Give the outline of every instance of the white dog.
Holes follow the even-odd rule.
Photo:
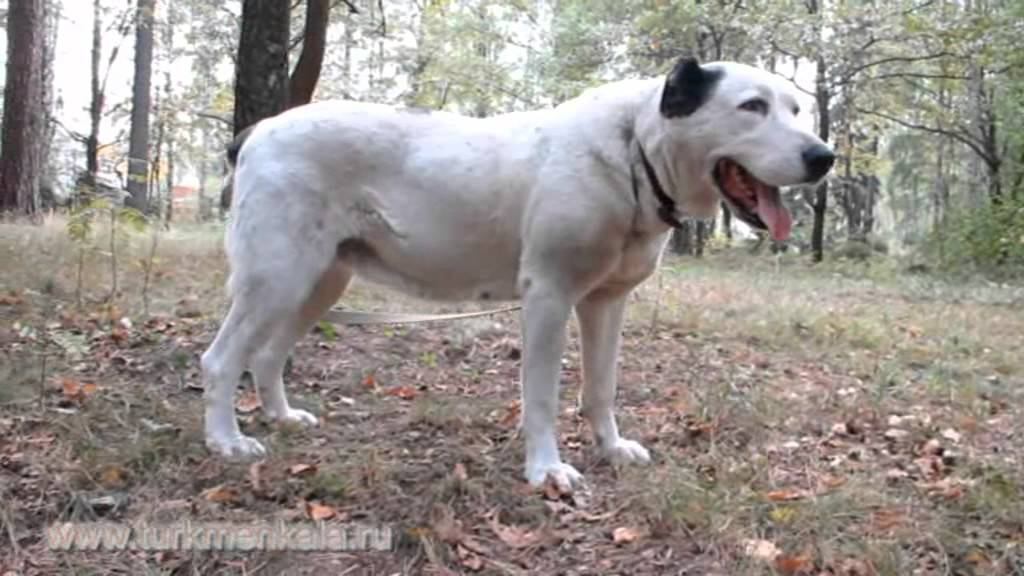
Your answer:
[[[228,456],[262,455],[263,445],[240,433],[232,400],[242,372],[250,370],[269,418],[316,425],[317,417],[288,405],[282,382],[283,366],[292,347],[340,297],[354,274],[419,296],[439,299],[522,300],[522,429],[526,444],[525,477],[534,486],[550,478],[568,491],[583,477],[560,457],[556,432],[558,381],[568,319],[574,310],[581,328],[584,379],[580,404],[602,455],[615,462],[648,462],[648,450],[619,434],[613,409],[621,325],[628,293],[656,269],[670,229],[684,216],[711,217],[721,196],[739,219],[780,239],[788,237],[792,219],[780,200],[778,187],[818,181],[831,169],[835,155],[820,139],[797,125],[798,106],[791,85],[770,73],[734,62],[702,64],[683,58],[665,79],[623,81],[596,88],[555,108],[482,119],[356,102],[323,102],[300,107],[261,122],[234,143],[228,157],[235,160],[233,215],[227,237],[232,305],[211,347],[203,355],[206,443],[212,450]]]

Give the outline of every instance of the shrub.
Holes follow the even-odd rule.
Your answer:
[[[991,203],[985,206],[951,212],[946,215],[945,224],[932,232],[922,247],[927,258],[940,270],[978,272],[995,277],[1024,276],[1024,198],[1007,198],[999,203]]]

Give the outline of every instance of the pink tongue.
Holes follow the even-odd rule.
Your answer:
[[[792,219],[790,213],[782,203],[778,191],[773,189],[758,187],[757,196],[758,194],[757,212],[763,222],[767,225],[774,240],[781,241],[789,238],[792,226]]]

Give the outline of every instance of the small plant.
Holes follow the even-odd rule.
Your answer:
[[[153,267],[157,262],[156,255],[159,239],[159,226],[153,226],[151,229],[151,238],[149,250],[146,259],[142,260],[140,264],[144,272],[144,278],[142,290],[143,310],[145,316],[149,317],[149,289],[152,276]]]
[[[133,208],[116,205],[106,198],[97,197],[73,210],[67,224],[67,234],[79,247],[76,277],[76,300],[78,307],[82,306],[82,283],[86,248],[93,237],[95,222],[100,215],[109,215],[109,246],[111,262],[111,286],[109,300],[115,301],[118,289],[117,224],[122,223],[137,231],[143,231],[147,224],[146,217],[139,211]]]
[[[89,202],[75,207],[71,213],[66,226],[66,231],[69,237],[78,247],[78,254],[76,276],[76,285],[75,294],[77,307],[82,308],[82,286],[85,255],[86,249],[93,235],[93,225],[97,211],[101,208],[101,199],[94,199]]]
[[[325,320],[318,322],[317,329],[323,337],[324,341],[331,342],[336,341],[338,336],[337,331],[334,325]]]

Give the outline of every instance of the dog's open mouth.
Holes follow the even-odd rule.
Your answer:
[[[768,231],[775,240],[785,240],[789,237],[792,226],[792,217],[782,202],[779,189],[761,182],[739,164],[727,158],[723,158],[717,162],[713,170],[713,180],[737,217],[752,227]]]

